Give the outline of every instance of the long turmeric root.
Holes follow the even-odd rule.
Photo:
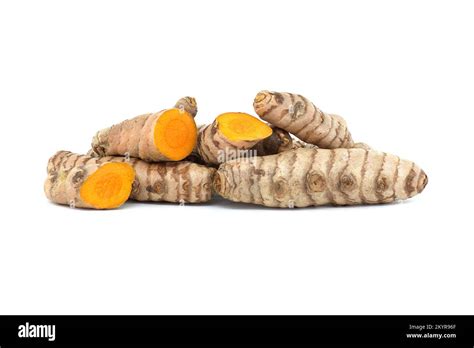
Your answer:
[[[427,183],[427,176],[416,164],[393,155],[364,149],[312,149],[302,148],[284,152],[277,155],[234,160],[222,164],[215,175],[213,184],[216,192],[225,198],[233,201],[258,204],[271,207],[298,207],[315,206],[328,204],[341,205],[369,204],[386,203],[409,198],[423,191]]]
[[[194,98],[186,97],[176,102],[178,107],[135,117],[100,131],[94,136],[92,143],[92,150],[99,156],[127,155],[149,161],[178,161],[189,155],[195,146],[197,135],[197,130],[193,115],[198,111]],[[192,114],[185,110],[191,110]]]
[[[121,206],[130,196],[135,176],[132,166],[126,163],[121,163],[99,162],[95,160],[88,160],[92,157],[76,155],[65,151],[60,151],[50,158],[48,165],[48,177],[45,183],[44,188],[47,198],[56,203],[75,207],[101,209],[112,209]]]
[[[250,149],[260,141],[272,135],[272,129],[264,123],[253,116],[243,113],[225,113],[218,116],[212,124],[200,128],[197,141],[197,152],[205,162],[212,165],[216,165],[230,159],[238,157]]]
[[[188,162],[168,162],[150,163],[134,158],[108,156],[99,158],[85,155],[79,155],[64,151],[61,151],[53,157],[48,166],[48,173],[51,178],[56,171],[67,169],[71,163],[82,163],[99,166],[108,163],[129,165],[135,171],[135,177],[130,195],[130,199],[141,201],[157,201],[196,203],[205,202],[211,200],[212,190],[212,179],[215,169]]]
[[[257,114],[264,120],[293,134],[300,139],[308,143],[316,145],[321,148],[352,148],[354,143],[345,121],[342,117],[337,115],[324,113],[306,98],[297,94],[262,91],[257,94],[254,100],[254,108]]]

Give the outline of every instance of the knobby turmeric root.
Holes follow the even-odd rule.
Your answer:
[[[428,181],[425,173],[414,163],[390,154],[362,149],[313,149],[301,148],[270,156],[232,160],[221,165],[215,175],[213,183],[215,191],[223,197],[232,201],[250,203],[273,207],[301,207],[331,204],[336,205],[349,205],[386,203],[409,198],[423,191]]]
[[[253,116],[243,113],[225,113],[218,116],[212,124],[200,128],[198,136],[196,148],[199,155],[205,162],[212,165],[216,165],[230,159],[242,156],[255,145],[260,141],[272,135],[272,129],[267,125]]]
[[[192,115],[194,118],[196,115],[198,110],[197,105],[195,98],[187,96],[186,97],[180,98],[176,103],[174,107],[175,108],[185,111]]]
[[[184,97],[177,102],[178,107],[135,117],[100,131],[94,137],[92,143],[92,150],[99,156],[123,156],[127,155],[149,161],[177,161],[181,160],[190,154],[195,145],[197,137],[197,130],[193,115],[198,111],[194,98]]]
[[[125,164],[134,170],[135,176],[129,198],[134,200],[143,201],[163,201],[172,202],[195,203],[205,202],[211,200],[212,190],[212,179],[215,169],[188,162],[168,162],[150,163],[134,158],[109,156],[101,157],[93,157],[85,155],[80,155],[65,151],[60,151],[51,159],[48,168],[48,179],[55,176],[55,172],[69,170],[74,163],[85,163],[85,165],[91,165],[100,166],[108,163],[115,164]]]
[[[47,198],[56,203],[75,207],[101,209],[112,209],[121,206],[130,196],[135,176],[132,166],[126,163],[119,163],[99,162],[95,160],[90,160],[92,157],[76,155],[72,153],[64,151],[60,151],[50,158],[48,165],[48,177],[45,183],[44,188]]]
[[[262,91],[257,94],[254,100],[254,108],[257,114],[264,120],[295,135],[298,138],[308,143],[316,145],[321,148],[352,148],[354,143],[345,121],[342,117],[337,115],[324,113],[306,98],[297,94]]]

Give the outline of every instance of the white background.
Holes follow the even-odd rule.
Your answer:
[[[474,302],[472,203],[473,196],[473,114],[474,70],[472,3],[460,1],[238,1],[1,1],[0,6],[0,109],[1,149],[0,314],[474,314]],[[252,100],[260,89],[295,92],[305,95],[323,110],[345,116],[355,139],[416,162],[430,176],[426,191],[407,202],[383,206],[278,210],[217,201],[198,206],[129,203],[115,211],[74,210],[49,203],[43,193],[47,159],[59,149],[86,152],[95,131],[127,118],[171,106],[182,95],[196,96],[199,106],[198,123],[209,122],[220,113],[230,111],[253,112]]]

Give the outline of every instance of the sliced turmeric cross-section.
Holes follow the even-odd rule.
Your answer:
[[[216,165],[244,154],[250,154],[249,150],[259,142],[271,136],[273,131],[269,126],[255,117],[245,113],[235,112],[230,112],[219,115],[212,124],[204,126],[199,131],[197,146],[197,151],[204,162],[212,165]]]
[[[80,198],[86,203],[98,209],[111,209],[119,207],[129,198],[135,176],[132,166],[126,163],[106,163],[100,167],[85,180],[80,189]]]
[[[188,112],[174,108],[164,111],[157,120],[154,131],[154,142],[156,149],[168,159],[176,161],[183,159],[191,153],[195,145],[197,136],[197,128],[193,117]]]
[[[268,137],[272,134],[272,129],[264,123],[251,115],[244,113],[229,112],[219,115],[216,119],[219,131],[230,141],[252,141],[264,139]]]

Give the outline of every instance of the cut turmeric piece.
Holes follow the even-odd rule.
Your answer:
[[[186,161],[150,163],[134,158],[114,156],[98,157],[77,154],[67,151],[58,151],[48,162],[47,171],[48,175],[44,188],[47,198],[56,203],[79,207],[101,209],[109,209],[118,207],[126,199],[141,201],[200,203],[209,201],[212,196],[212,180],[216,169]]]
[[[197,128],[193,117],[197,111],[197,106],[194,98],[186,97],[181,99],[176,103],[177,107],[153,113],[138,116],[97,132],[92,141],[92,153],[100,157],[107,156],[126,156],[135,157],[149,162],[170,161],[180,161],[190,154],[195,146],[197,137]]]
[[[196,149],[199,155],[205,163],[215,165],[247,154],[252,155],[250,151],[252,147],[262,140],[271,136],[273,131],[267,124],[248,114],[236,112],[232,112],[219,115],[212,124],[200,127],[198,137]]]
[[[261,140],[268,137],[272,134],[272,129],[264,123],[252,116],[244,113],[225,113],[218,116],[216,119],[219,131],[230,141],[250,141]]]
[[[170,160],[177,161],[183,159],[191,153],[195,145],[197,137],[197,128],[193,117],[188,112],[175,108],[164,111],[157,120],[154,131],[154,143],[158,151]]]
[[[48,161],[48,177],[45,183],[44,188],[47,198],[56,203],[67,205],[74,207],[100,209],[112,209],[120,206],[130,197],[132,190],[132,185],[135,179],[135,172],[131,165],[127,163],[111,163],[111,161],[99,161],[95,158],[89,156],[77,155],[67,151],[59,151]]]
[[[133,168],[129,164],[123,163],[106,163],[89,176],[84,182],[80,189],[80,198],[85,202],[98,209],[110,209],[119,207],[129,198],[135,176]]]

